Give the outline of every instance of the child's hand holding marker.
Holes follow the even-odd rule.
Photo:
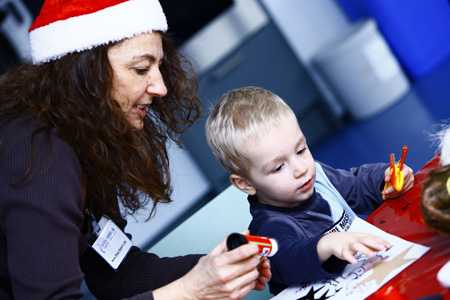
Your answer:
[[[399,160],[395,165],[394,160],[395,162],[394,154],[390,154],[390,168],[386,169],[385,174],[385,184],[383,192],[382,190],[383,200],[385,200],[388,198],[395,198],[399,196],[411,188],[414,184],[414,177],[412,169],[406,165],[404,163],[408,147],[404,146]]]

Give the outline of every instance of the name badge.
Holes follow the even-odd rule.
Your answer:
[[[132,242],[118,226],[110,219],[104,215],[98,223],[99,224],[94,224],[94,233],[97,237],[94,242],[90,246],[116,271],[124,259],[132,246]]]

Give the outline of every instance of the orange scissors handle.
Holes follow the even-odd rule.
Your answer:
[[[393,154],[391,154],[390,157],[390,165],[391,169],[390,173],[391,177],[391,184],[395,186],[395,183],[396,185],[398,175],[398,171],[394,162]]]
[[[404,146],[399,160],[395,165],[394,161],[393,154],[390,155],[390,182],[385,183],[384,189],[385,189],[392,185],[397,191],[401,191],[403,187],[404,181],[404,176],[402,170],[406,155],[408,148],[407,146]],[[385,200],[386,199],[385,195],[383,195],[383,199]]]
[[[399,162],[400,164],[399,168],[401,172],[401,170],[402,170],[405,159],[408,149],[409,148],[405,145],[402,150],[402,154],[401,154]]]

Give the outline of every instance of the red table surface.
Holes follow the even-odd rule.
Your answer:
[[[386,232],[415,243],[432,248],[419,259],[393,278],[383,286],[394,285],[395,289],[402,295],[403,299],[418,299],[429,296],[436,295],[441,295],[442,299],[450,300],[450,291],[442,286],[437,280],[436,276],[441,267],[450,260],[450,237],[444,235],[428,227],[424,221],[421,212],[420,203],[422,187],[428,173],[433,169],[439,166],[439,153],[415,174],[415,183],[413,187],[399,198],[386,201],[365,220]],[[367,298],[371,300],[379,299],[376,292]],[[388,297],[382,299],[394,299],[394,297]]]

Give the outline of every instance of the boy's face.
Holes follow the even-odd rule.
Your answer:
[[[276,206],[287,207],[292,207],[307,199],[313,194],[316,172],[314,160],[307,146],[306,140],[295,118],[285,118],[279,126],[273,128],[262,138],[254,142],[249,143],[248,147],[245,152],[250,164],[248,184],[254,189],[248,194],[256,194],[260,202]]]

